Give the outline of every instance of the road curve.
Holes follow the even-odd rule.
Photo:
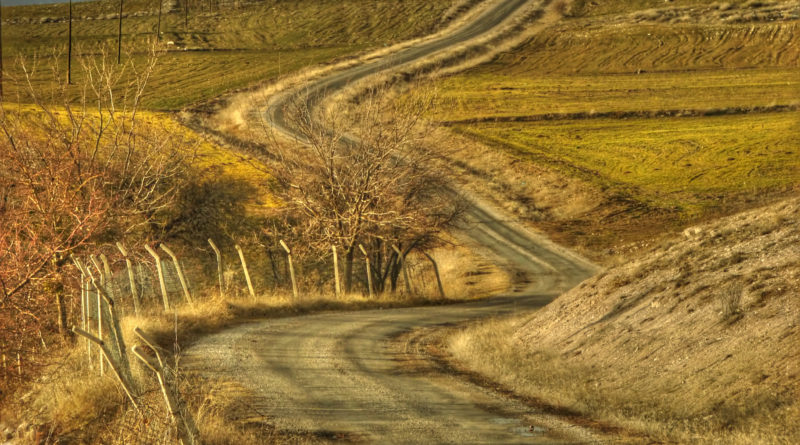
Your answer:
[[[342,439],[371,443],[576,443],[575,438],[555,437],[542,428],[529,428],[536,410],[427,366],[424,353],[399,347],[392,339],[415,329],[536,309],[597,271],[595,265],[499,216],[475,201],[469,206],[462,234],[491,251],[527,283],[512,294],[474,302],[443,306],[336,313],[268,320],[240,326],[203,338],[184,352],[183,367],[233,382],[244,388],[252,416],[265,417],[280,430],[313,435],[321,439]],[[365,76],[426,57],[492,30],[530,0],[507,0],[499,3],[446,37],[407,48],[380,60],[346,70],[315,81],[304,90],[312,107],[327,95]],[[291,135],[280,110],[291,97],[290,93],[272,102],[267,112],[275,128]]]

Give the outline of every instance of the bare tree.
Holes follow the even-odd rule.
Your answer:
[[[433,242],[440,231],[453,223],[458,213],[458,206],[442,192],[445,188],[431,153],[420,148],[420,140],[426,133],[420,130],[421,118],[433,103],[430,97],[392,102],[382,101],[377,90],[362,97],[346,119],[338,118],[332,111],[311,112],[304,97],[291,104],[287,113],[290,123],[307,141],[306,147],[277,150],[279,162],[276,175],[283,188],[295,229],[305,242],[318,252],[329,252],[332,245],[341,246],[344,256],[344,292],[351,292],[353,284],[353,266],[359,243],[363,244],[371,256],[373,281],[378,291],[382,291],[388,279],[394,289],[400,269],[398,256],[392,245],[400,246],[403,256],[415,247],[423,247]]]
[[[5,102],[0,107],[0,322],[3,326],[2,343],[15,342],[20,350],[25,342],[42,336],[42,329],[51,323],[48,300],[63,290],[63,281],[69,277],[62,271],[70,253],[84,246],[147,226],[175,199],[187,161],[174,136],[152,125],[140,125],[137,111],[146,83],[159,55],[154,46],[149,58],[137,67],[131,61],[118,67],[103,50],[99,56],[82,60],[84,82],[76,101],[74,91],[67,85],[54,57],[52,90],[46,93],[32,83],[38,63],[21,63],[22,78],[16,79],[31,106]]]

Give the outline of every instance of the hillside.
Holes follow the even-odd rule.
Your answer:
[[[440,104],[430,117],[440,124],[442,154],[448,157],[458,181],[559,241],[602,263],[636,249],[639,244],[660,235],[790,196],[800,184],[800,158],[797,154],[800,91],[797,38],[800,14],[796,2],[772,1],[712,2],[693,0],[623,2],[600,0],[564,3],[562,19],[486,63],[466,71],[432,80]]]
[[[800,411],[800,356],[800,199],[795,198],[772,206],[732,216],[711,224],[690,228],[680,237],[653,248],[631,260],[581,284],[540,311],[512,323],[493,323],[453,337],[453,351],[457,359],[524,394],[597,418],[604,418],[663,440],[727,443],[798,443]],[[502,337],[503,332],[513,336],[512,346]]]

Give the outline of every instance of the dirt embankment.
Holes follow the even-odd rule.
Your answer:
[[[669,241],[632,261],[589,280],[534,315],[516,331],[515,342],[527,355],[556,356],[562,366],[580,371],[573,390],[585,386],[622,415],[674,426],[691,426],[688,430],[724,431],[732,441],[776,443],[800,438],[800,275],[800,197],[744,213],[710,224],[685,230],[681,239]]]

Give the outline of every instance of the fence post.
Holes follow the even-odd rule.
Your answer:
[[[423,254],[429,259],[432,264],[436,278],[440,295],[444,300],[445,294],[439,272],[437,264],[433,257],[426,252],[422,251]]]
[[[138,405],[134,399],[132,389],[121,373],[119,369],[114,363],[102,339],[96,337],[74,326],[71,330],[76,334],[84,337],[90,341],[98,345],[101,351],[101,360],[104,356],[108,361],[111,367],[118,379],[126,394],[135,408],[138,410]]]
[[[367,253],[362,244],[359,244],[359,248],[363,254],[365,258],[366,266],[366,272],[368,284],[369,295],[370,299],[374,297],[373,285],[371,271],[371,266],[369,257]]]
[[[120,361],[116,366],[121,368],[124,373],[125,377],[131,380],[130,364],[128,358],[122,331],[119,324],[119,320],[114,301],[103,286],[94,281],[92,282],[99,295],[101,295],[109,310],[110,319],[109,322],[111,332],[113,335],[114,341]],[[119,372],[117,369],[115,372]]]
[[[139,299],[138,290],[133,269],[133,265],[127,251],[121,243],[117,241],[116,246],[123,256],[126,262],[126,266],[128,274],[131,293],[133,301],[135,314],[138,316],[139,314]]]
[[[223,267],[221,253],[219,249],[210,237],[208,241],[215,253],[217,264],[218,277],[219,281],[220,294],[221,296],[224,292]]]
[[[116,297],[116,292],[114,291],[113,274],[112,276],[110,265],[107,258],[105,254],[100,254],[99,257],[103,265],[103,269],[106,280],[104,284],[108,293],[112,296]]]
[[[158,353],[154,350],[159,360],[158,366],[150,361],[142,352],[141,348],[134,346],[132,351],[140,361],[148,367],[156,376],[163,395],[168,412],[176,426],[179,440],[182,445],[192,445],[196,443],[197,431],[193,418],[189,415],[181,413],[177,398],[171,387],[167,383],[163,364]]]
[[[81,325],[82,329],[87,330],[89,308],[88,301],[89,296],[87,280],[88,281],[87,272],[83,264],[77,258],[70,254],[70,256],[73,262],[81,274],[80,284],[81,292]],[[87,352],[90,368],[93,368],[93,363],[91,357],[91,343],[86,339]]]
[[[298,290],[294,268],[292,258],[291,251],[287,245],[283,240],[278,241],[287,254],[287,258],[292,284],[293,296],[296,300],[298,297]]]
[[[102,305],[101,296],[99,292],[97,292],[97,299],[96,303],[97,307],[97,337],[102,340],[103,332],[103,326]],[[101,376],[104,375],[104,361],[102,349],[99,354],[99,372]],[[94,283],[96,280],[92,273],[90,269],[87,268],[91,282]],[[96,263],[91,256],[90,257],[94,263]],[[102,281],[102,272],[100,272],[101,276],[101,283]]]
[[[95,256],[93,254],[89,256],[91,262],[94,266],[98,273],[101,284],[105,284],[105,275],[102,267]]]
[[[188,303],[193,305],[193,300],[190,293],[188,283],[185,276],[181,265],[178,258],[172,250],[166,246],[163,242],[160,246],[161,249],[169,255],[172,259],[176,269],[178,276],[180,282],[184,293],[185,298]]]
[[[332,246],[333,260],[334,273],[335,287],[335,296],[340,299],[341,296],[341,290],[339,273],[337,249],[335,245]]]
[[[241,248],[238,244],[234,246],[239,255],[248,288],[251,298],[255,299],[256,298],[253,286],[251,280],[245,257]]]
[[[166,286],[162,264],[160,256],[148,245],[145,244],[144,246],[148,253],[155,259],[163,301],[165,313],[170,311],[170,306]]]

